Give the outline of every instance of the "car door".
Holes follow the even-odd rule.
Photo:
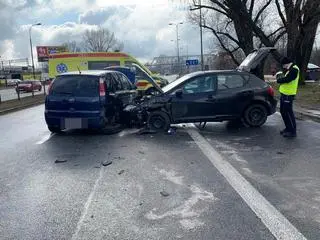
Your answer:
[[[244,109],[250,102],[254,96],[254,91],[247,87],[248,82],[250,77],[245,73],[241,73],[235,72],[233,73],[217,73],[217,85],[216,102],[219,106],[217,114],[223,117],[229,117],[231,118],[240,116]]]
[[[122,82],[123,87],[124,85],[124,90],[127,94],[126,93],[126,98],[124,102],[125,105],[132,104],[134,100],[137,96],[137,93],[135,85],[132,83],[131,82],[123,73],[119,73],[120,78],[121,76]]]
[[[211,75],[204,75],[198,76],[193,78],[187,82],[180,85],[176,88],[172,96],[171,109],[172,115],[174,122],[190,122],[207,121],[215,118],[216,112],[218,107],[215,101],[216,87],[216,81],[215,77],[212,73]],[[176,94],[177,90],[181,94]]]

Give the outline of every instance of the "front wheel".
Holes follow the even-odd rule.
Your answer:
[[[266,107],[261,104],[252,104],[254,105],[250,105],[245,111],[243,115],[243,117],[244,123],[251,127],[259,127],[263,125],[266,121],[268,116],[268,113]]]
[[[166,113],[162,111],[153,111],[155,112],[151,112],[148,118],[147,124],[150,129],[156,131],[168,131],[168,130],[170,127],[170,119],[167,113]]]

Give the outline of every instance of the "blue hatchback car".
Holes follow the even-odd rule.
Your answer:
[[[72,72],[62,74],[57,76],[50,86],[48,95],[45,102],[45,119],[50,131],[55,133],[67,129],[103,129],[108,126],[113,125],[121,121],[121,116],[123,108],[134,101],[137,96],[136,88],[123,73],[117,71],[103,70],[92,71]]]

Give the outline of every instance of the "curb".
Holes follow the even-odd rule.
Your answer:
[[[35,106],[43,104],[45,101],[46,100],[42,100],[40,101],[39,101],[32,103],[21,106],[16,107],[3,110],[0,110],[0,115],[3,115],[14,112],[25,109]]]
[[[295,110],[293,110],[295,115],[296,119],[301,120],[309,120],[320,123],[320,116],[319,116],[312,114],[301,111]],[[277,111],[280,111],[280,107],[277,106]]]
[[[299,111],[294,111],[296,118],[300,120],[312,120],[312,121],[320,123],[320,116],[319,116],[312,114],[307,113]]]

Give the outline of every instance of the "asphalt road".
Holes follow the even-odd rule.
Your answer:
[[[320,165],[319,124],[311,122],[298,122],[299,136],[296,140],[283,139],[277,132],[282,126],[279,115],[275,115],[269,119],[266,125],[258,129],[249,129],[239,128],[223,123],[209,124],[203,131],[191,126],[179,126],[175,134],[154,134],[138,135],[136,129],[129,129],[111,136],[88,132],[70,131],[61,135],[50,135],[44,122],[43,106],[39,106],[0,117],[0,233],[1,239],[196,239],[226,239],[230,240],[267,239],[276,239],[275,235],[279,230],[266,218],[278,213],[292,224],[293,229],[286,225],[282,232],[304,235],[308,239],[319,239],[320,233]],[[261,196],[275,209],[266,208],[263,201],[251,202]],[[101,163],[109,160],[113,161],[111,165],[104,167]],[[249,193],[250,189],[258,190],[255,194]],[[228,169],[234,169],[239,176]],[[246,180],[238,181],[243,176]]]
[[[14,88],[9,88],[5,89],[0,89],[1,101],[6,101],[16,99],[18,99],[18,96]],[[20,98],[23,98],[28,96],[32,96],[32,93],[26,92],[21,92],[20,94]],[[34,91],[34,93],[35,95],[44,94],[44,90],[43,87],[41,91]]]

